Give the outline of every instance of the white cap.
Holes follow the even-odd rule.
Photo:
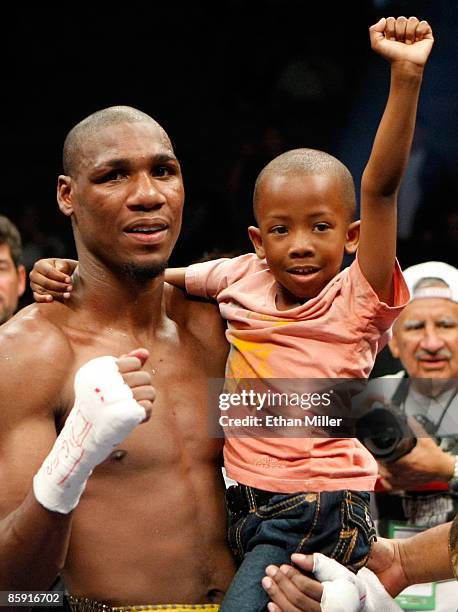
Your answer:
[[[433,261],[429,261],[411,266],[402,272],[408,286],[411,296],[411,301],[420,298],[443,298],[458,302],[458,269],[444,262]],[[439,279],[448,286],[434,285],[415,288],[421,280],[427,278]]]

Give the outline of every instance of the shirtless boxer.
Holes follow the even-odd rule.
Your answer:
[[[71,218],[80,264],[79,278],[70,306],[58,303],[29,305],[0,329],[0,395],[2,403],[0,433],[0,590],[46,590],[61,569],[70,594],[116,606],[142,604],[209,604],[220,601],[234,574],[234,562],[226,544],[223,482],[218,467],[223,440],[208,438],[207,417],[207,378],[223,376],[227,350],[222,321],[215,306],[188,299],[180,291],[163,283],[162,273],[180,231],[184,193],[180,167],[167,134],[153,119],[134,109],[117,107],[96,113],[79,124],[68,136],[64,148],[64,173],[58,180],[58,200],[61,211]],[[151,353],[144,369],[150,373],[157,394],[151,420],[134,429],[90,475],[91,465],[82,475],[84,494],[62,502],[52,486],[47,486],[44,462],[75,401],[72,381],[81,365],[97,356],[126,354],[140,346]]]

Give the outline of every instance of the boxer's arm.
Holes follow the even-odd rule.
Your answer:
[[[65,339],[44,322],[41,327],[32,320],[25,323],[20,320],[12,326],[6,325],[5,333],[0,335],[0,361],[4,364],[0,376],[0,395],[2,402],[0,447],[0,590],[39,590],[48,588],[64,564],[71,526],[71,511],[77,504],[92,471],[132,429],[144,419],[154,397],[148,374],[140,370],[141,364],[147,356],[147,351],[137,351],[118,361],[108,356],[92,360],[79,369],[75,377],[75,403],[60,434],[56,437],[55,420],[58,415],[54,408],[61,403],[62,391],[69,374],[73,372],[73,354]],[[23,349],[27,336],[31,339],[27,349]],[[100,367],[103,375],[99,383]]]
[[[41,329],[33,319],[4,325],[0,337],[0,395],[1,401],[0,424],[0,590],[37,590],[49,588],[63,564],[66,554],[71,525],[71,514],[65,515],[49,511],[39,504],[32,491],[32,478],[56,440],[55,409],[59,402],[67,367],[71,366],[73,358],[70,348],[52,329],[43,324]]]

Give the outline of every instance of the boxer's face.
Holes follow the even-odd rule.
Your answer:
[[[77,175],[70,179],[70,187],[66,192],[61,189],[59,202],[64,213],[72,215],[79,252],[82,248],[104,262],[121,266],[129,265],[142,270],[160,271],[167,261],[179,235],[184,197],[184,190],[180,166],[167,136],[160,126],[153,122],[137,122],[116,124],[102,128],[84,144],[84,151]]]

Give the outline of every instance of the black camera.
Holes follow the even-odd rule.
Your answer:
[[[388,461],[395,461],[410,452],[416,445],[417,439],[407,422],[407,417],[394,404],[386,405],[376,402],[367,411],[355,420],[355,436],[372,454],[377,460]]]

